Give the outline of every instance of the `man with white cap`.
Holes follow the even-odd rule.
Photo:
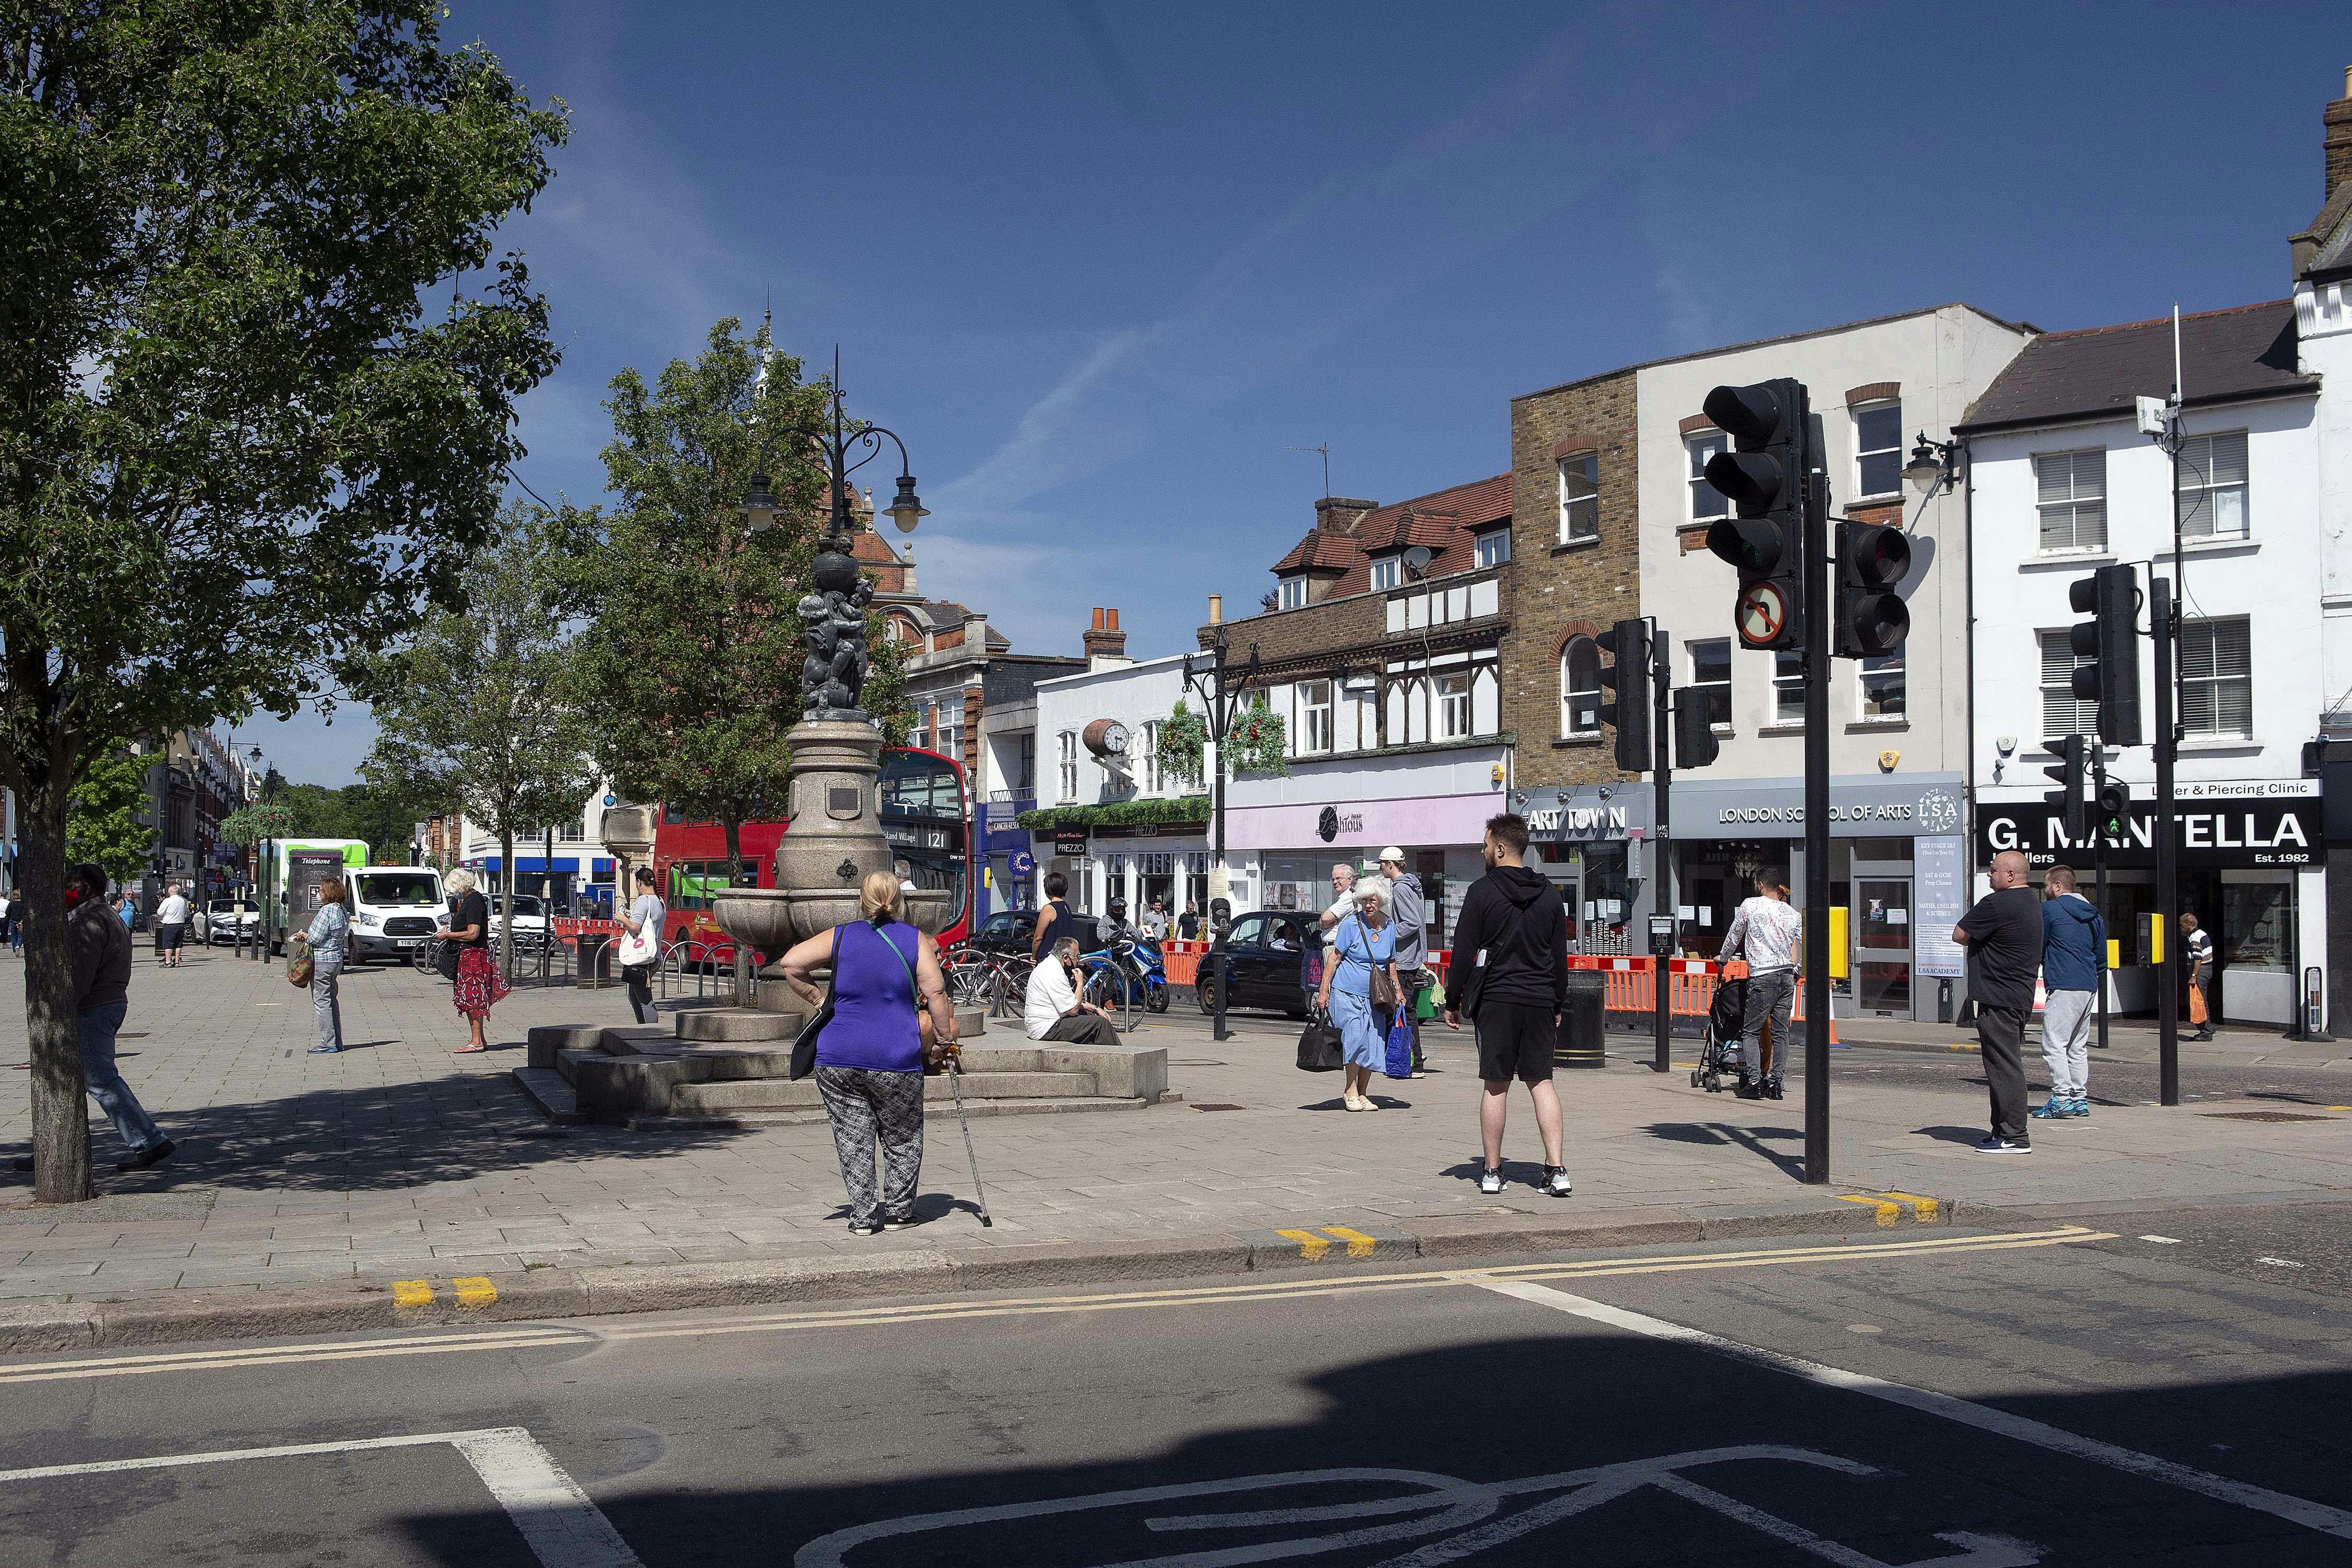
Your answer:
[[[1381,851],[1380,870],[1391,887],[1391,918],[1395,935],[1395,965],[1404,994],[1406,1013],[1412,1033],[1412,1077],[1423,1077],[1425,1071],[1418,1011],[1420,993],[1433,983],[1427,970],[1426,900],[1416,874],[1405,869],[1403,849],[1391,845]]]

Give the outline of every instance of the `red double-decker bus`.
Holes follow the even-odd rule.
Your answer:
[[[880,823],[902,879],[951,893],[952,920],[937,936],[942,946],[962,941],[969,934],[975,877],[971,856],[969,791],[961,765],[945,755],[916,748],[891,748],[884,752],[878,785]],[[656,834],[654,866],[668,911],[663,945],[684,940],[706,945],[688,955],[697,962],[732,963],[732,945],[711,914],[712,895],[729,885],[724,828],[715,822],[688,823],[667,808]],[[774,853],[786,827],[782,822],[744,823],[740,833],[743,887],[772,888]]]

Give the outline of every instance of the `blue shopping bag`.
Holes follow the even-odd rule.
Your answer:
[[[1412,1026],[1401,1010],[1390,1029],[1386,1042],[1385,1076],[1398,1079],[1409,1079],[1412,1069]]]

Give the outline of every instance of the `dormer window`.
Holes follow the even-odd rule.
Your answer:
[[[1401,584],[1401,557],[1395,554],[1389,554],[1372,559],[1370,563],[1370,588],[1374,591],[1394,589]]]
[[[1278,605],[1283,611],[1305,606],[1308,601],[1308,580],[1302,574],[1280,578],[1278,588]]]
[[[1511,559],[1511,531],[1507,525],[1475,535],[1475,563],[1478,568],[1496,567]]]

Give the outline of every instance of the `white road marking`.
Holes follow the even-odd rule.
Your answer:
[[[0,1384],[204,1369],[216,1369],[398,1355],[551,1345],[593,1345],[595,1339],[583,1331],[552,1328],[303,1345],[281,1345],[110,1357],[64,1362],[28,1363],[0,1366]]]
[[[0,1484],[53,1479],[251,1460],[284,1458],[447,1445],[465,1458],[509,1515],[545,1568],[642,1568],[641,1562],[593,1503],[523,1427],[506,1427],[80,1463],[0,1471]]]
[[[1159,1534],[1338,1523],[1338,1531],[1128,1561],[1115,1568],[1227,1568],[1419,1539],[1425,1543],[1376,1568],[1432,1568],[1472,1557],[1647,1486],[1656,1486],[1845,1568],[1888,1568],[1878,1561],[1687,1479],[1683,1472],[1695,1467],[1755,1460],[1786,1461],[1857,1477],[1883,1474],[1874,1466],[1818,1451],[1772,1445],[1751,1445],[1691,1452],[1493,1483],[1477,1483],[1426,1471],[1360,1468],[1286,1472],[895,1518],[842,1530],[802,1546],[793,1558],[795,1568],[848,1568],[848,1555],[868,1542],[895,1537],[1096,1510],[1279,1489],[1325,1489],[1336,1485],[1385,1482],[1421,1490],[1338,1504],[1145,1518],[1144,1529]],[[1907,1568],[2030,1568],[2042,1556],[2039,1547],[2004,1538],[1956,1532],[1939,1536],[1963,1552]],[[1505,1500],[1546,1492],[1565,1493],[1506,1515]],[[1422,1516],[1391,1523],[1370,1522],[1406,1513]]]
[[[2268,1266],[2285,1268],[2302,1268],[2306,1266],[2297,1261],[2265,1256],[2256,1258],[2257,1263]]]
[[[2183,1244],[2181,1239],[2156,1234],[2147,1234],[2137,1237],[2140,1241],[2166,1245],[2179,1245]]]
[[[2069,1432],[2024,1417],[1949,1395],[1793,1357],[1531,1282],[1465,1276],[1465,1283],[1643,1336],[1700,1346],[1832,1388],[1861,1394],[2056,1452],[2160,1481],[2231,1504],[2263,1512],[2340,1538],[2352,1539],[2352,1512],[2200,1470]]]

